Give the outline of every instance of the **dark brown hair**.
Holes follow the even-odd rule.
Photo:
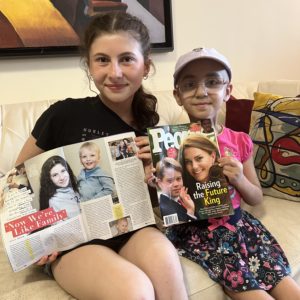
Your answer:
[[[149,63],[152,64],[149,58],[151,42],[150,41],[149,32],[147,28],[140,19],[127,13],[121,12],[114,12],[112,13],[99,14],[94,17],[85,31],[81,48],[82,58],[86,68],[88,68],[90,62],[89,59],[90,48],[95,39],[104,34],[114,34],[118,32],[126,32],[129,34],[139,43],[145,63]],[[157,100],[155,96],[144,91],[142,85],[137,91],[134,96],[132,107],[135,124],[139,130],[144,130],[148,127],[155,126],[159,120],[159,116],[156,109]]]

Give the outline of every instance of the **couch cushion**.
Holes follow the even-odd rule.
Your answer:
[[[249,133],[250,124],[252,108],[254,103],[254,101],[249,99],[235,99],[232,95],[229,100],[226,103],[226,119],[225,123],[226,127],[236,131],[241,131],[247,133]]]
[[[300,143],[299,139],[300,129],[300,98],[283,97],[271,94],[255,93],[254,96],[255,100],[251,120],[251,129],[250,134],[254,144],[254,161],[258,176],[264,192],[264,194],[288,200],[300,201]]]
[[[157,111],[160,116],[160,119],[158,125],[168,125],[186,123],[190,122],[189,118],[186,112],[183,108],[183,107],[178,105],[175,99],[171,90],[166,90],[168,91],[157,91],[153,93],[157,98]]]
[[[272,81],[263,81],[259,82],[257,90],[257,92],[265,93],[269,93],[281,95],[285,97],[293,96],[291,97],[293,97],[300,94],[300,81],[298,80],[274,80]]]
[[[258,91],[259,82],[255,81],[233,81],[232,84],[233,87],[232,92],[231,94],[237,99],[253,99],[253,94]]]

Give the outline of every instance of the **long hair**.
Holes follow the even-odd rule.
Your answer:
[[[69,174],[70,179],[69,186],[72,187],[75,192],[79,192],[78,189],[76,177],[75,177],[73,172],[69,165],[65,160],[65,159],[60,156],[55,155],[48,158],[44,163],[41,170],[40,181],[40,189],[39,198],[40,206],[40,210],[45,209],[49,207],[49,201],[55,194],[58,187],[54,184],[50,176],[50,171],[51,173],[52,168],[58,164],[60,164],[65,167],[67,171]]]
[[[186,185],[190,182],[195,182],[195,180],[189,173],[186,168],[184,153],[186,148],[195,148],[200,149],[206,152],[210,155],[213,153],[218,153],[218,148],[216,144],[206,137],[201,135],[195,134],[190,134],[183,140],[180,146],[179,153],[179,161],[182,166],[183,170],[183,179],[184,185]]]
[[[131,35],[139,44],[144,58],[144,62],[153,65],[149,57],[151,46],[149,32],[147,28],[140,19],[128,13],[122,12],[113,12],[111,13],[99,14],[94,17],[86,29],[81,45],[81,51],[82,59],[85,65],[86,71],[87,71],[90,61],[89,55],[91,46],[96,38],[105,34],[114,34],[120,32],[125,32]],[[159,120],[159,116],[156,109],[157,100],[155,96],[146,92],[142,86],[136,91],[133,99],[132,108],[135,124],[139,130],[144,130],[148,127],[155,126]]]

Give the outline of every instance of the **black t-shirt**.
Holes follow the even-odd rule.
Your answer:
[[[46,151],[59,147],[71,144],[116,134],[134,131],[137,136],[146,135],[146,132],[138,131],[127,124],[115,113],[102,103],[98,95],[94,97],[88,97],[81,99],[73,99],[69,98],[65,100],[56,102],[47,109],[38,119],[32,132],[33,137],[37,140],[37,146]]]
[[[137,136],[146,135],[146,131],[140,131],[136,130],[123,121],[118,115],[102,103],[98,95],[94,97],[88,97],[81,99],[73,99],[69,98],[52,104],[40,117],[37,121],[32,132],[33,137],[37,140],[36,145],[46,151],[67,145],[116,134],[134,131]],[[157,206],[158,202],[156,189],[149,187],[150,194],[153,206]]]

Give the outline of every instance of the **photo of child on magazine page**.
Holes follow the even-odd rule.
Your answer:
[[[156,172],[155,179],[158,191],[159,204],[159,208],[164,227],[165,226],[196,220],[205,220],[209,218],[217,218],[233,214],[233,208],[229,196],[228,184],[221,167],[217,163],[220,154],[215,132],[210,119],[206,119],[196,123],[191,123],[176,125],[160,126],[148,129],[153,162]]]

